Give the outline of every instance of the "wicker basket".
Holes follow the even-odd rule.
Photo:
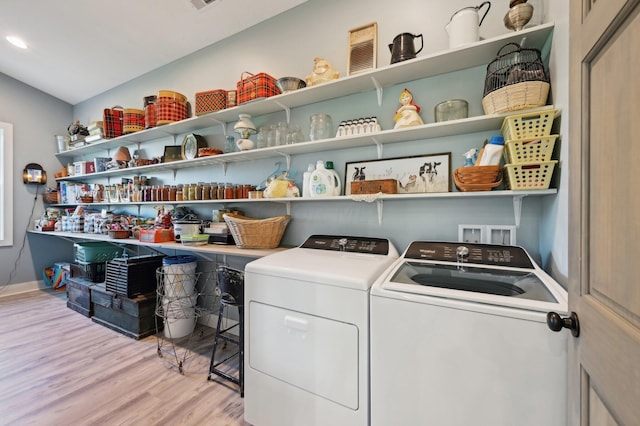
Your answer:
[[[455,169],[453,174],[455,186],[462,192],[479,191],[489,191],[498,186],[502,183],[502,170],[500,166],[473,166],[471,167],[463,167]]]
[[[521,48],[518,44],[508,43],[499,50],[496,57],[487,67],[482,105],[486,114],[492,114],[538,107],[546,104],[550,86],[550,79],[541,58],[541,52],[537,49]]]
[[[59,202],[59,193],[56,191],[48,191],[50,192],[46,192],[42,193],[43,202],[49,204],[58,204]]]
[[[264,249],[277,248],[287,226],[291,219],[290,215],[280,216],[262,219],[254,219],[235,214],[230,214],[226,213],[223,217],[228,226],[237,247],[241,248]]]
[[[546,103],[550,87],[550,83],[539,81],[527,81],[507,86],[492,92],[485,96],[482,100],[483,108],[486,114],[496,114],[500,113],[534,108],[546,105]]]
[[[131,235],[131,231],[127,230],[109,230],[108,233],[109,237],[113,239],[126,239],[130,237]]]

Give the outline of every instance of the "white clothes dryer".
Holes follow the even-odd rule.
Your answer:
[[[322,235],[312,235],[299,247],[261,258],[247,264],[245,270],[245,420],[256,426],[341,426],[369,425],[369,288],[400,255],[389,240],[376,238]]]
[[[492,245],[419,241],[411,243],[405,252],[371,288],[371,426],[409,425],[467,426],[472,425],[511,426],[566,425],[567,363],[568,333],[555,333],[548,329],[545,318],[548,311],[567,314],[567,292],[539,267],[522,248]]]

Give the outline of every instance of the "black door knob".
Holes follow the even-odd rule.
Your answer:
[[[557,332],[565,328],[570,329],[573,336],[578,338],[580,331],[578,316],[575,312],[571,312],[570,317],[561,317],[558,313],[554,312],[549,312],[546,318],[548,327],[553,331]]]

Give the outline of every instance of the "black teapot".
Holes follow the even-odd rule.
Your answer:
[[[391,53],[391,64],[415,58],[417,54],[423,49],[423,34],[415,35],[408,33],[403,33],[398,35],[394,38],[393,43],[388,45]],[[415,50],[414,39],[420,38],[421,46],[417,51]]]

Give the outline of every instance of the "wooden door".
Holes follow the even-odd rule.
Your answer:
[[[569,308],[578,314],[581,328],[580,336],[571,340],[569,350],[569,425],[640,425],[640,277],[640,144],[640,0],[572,0],[570,27],[570,167]]]

